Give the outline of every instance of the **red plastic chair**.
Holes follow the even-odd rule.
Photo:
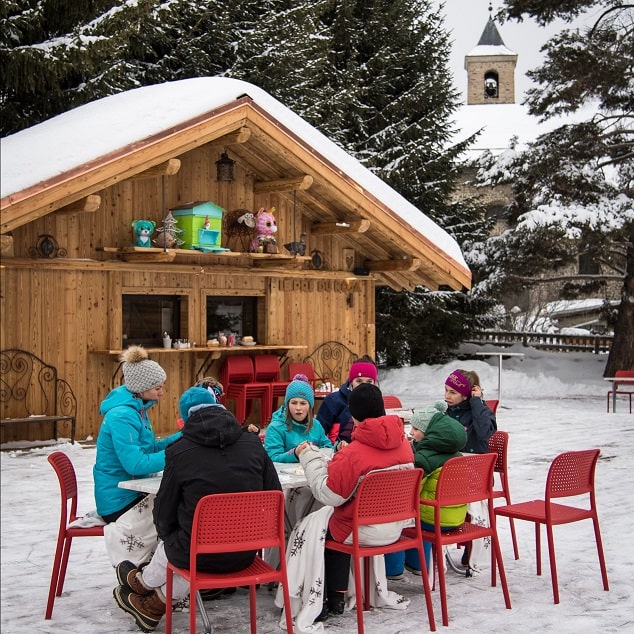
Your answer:
[[[256,585],[277,582],[282,584],[285,605],[290,605],[287,577],[284,530],[284,496],[281,491],[273,490],[208,495],[202,498],[197,505],[192,526],[189,570],[176,567],[168,562],[166,584],[166,604],[172,605],[173,573],[178,574],[190,583],[190,596],[196,596],[199,590],[245,586],[249,586],[250,610],[250,634],[256,634]],[[264,548],[279,548],[279,571],[270,566],[258,555],[250,566],[238,572],[218,574],[206,573],[197,570],[197,556],[201,554],[226,553],[248,551],[259,551]],[[190,605],[190,634],[196,634],[196,609]],[[172,634],[172,610],[166,610],[165,633]],[[292,614],[287,610],[286,625],[289,634],[293,632]]]
[[[372,471],[362,479],[353,502],[353,519],[352,544],[344,544],[330,540],[326,540],[326,548],[350,554],[353,558],[357,615],[358,634],[364,634],[363,610],[369,610],[369,593],[362,590],[369,587],[369,561],[365,559],[363,578],[361,574],[361,560],[365,558],[414,548],[418,551],[420,562],[424,562],[420,521],[420,510],[419,503],[422,469]],[[359,544],[359,528],[365,525],[385,523],[410,519],[414,519],[416,529],[411,529],[410,535],[402,535],[399,540],[391,544],[380,546],[363,546]],[[431,632],[436,630],[431,595],[431,590],[428,576],[423,574],[422,580]]]
[[[397,396],[393,395],[383,395],[383,401],[385,409],[402,409],[402,404],[400,400]]]
[[[245,424],[253,399],[260,399],[260,427],[264,427],[270,419],[272,408],[272,391],[269,383],[255,382],[254,377],[254,366],[251,357],[247,355],[228,355],[221,369],[220,380],[224,387],[225,393],[224,400],[235,400],[235,414],[240,424]]]
[[[327,378],[323,380],[316,377],[313,366],[309,363],[305,363],[289,363],[288,367],[289,373],[289,378],[291,378],[297,374],[303,374],[308,378],[310,383],[315,391],[316,398],[323,398],[331,392],[318,391],[317,388],[325,381],[331,381]]]
[[[69,527],[69,524],[80,518],[77,514],[78,493],[76,475],[72,462],[65,453],[57,451],[49,455],[48,460],[55,471],[59,481],[61,496],[61,505],[60,522],[56,549],[46,610],[45,619],[51,619],[55,597],[61,596],[63,589],[67,566],[73,538],[80,537],[104,537],[103,526],[84,528]]]
[[[397,409],[401,410],[403,408],[400,400],[397,396],[393,395],[383,395],[383,401],[385,410],[392,409]],[[399,418],[404,425],[406,420],[402,417]]]
[[[548,473],[545,491],[545,499],[512,504],[495,508],[495,513],[506,517],[534,522],[535,526],[537,575],[541,575],[541,541],[540,524],[546,524],[554,603],[559,604],[559,594],[553,532],[553,526],[589,519],[593,521],[594,531],[604,590],[609,590],[607,573],[596,506],[594,480],[596,464],[600,453],[599,449],[566,452],[559,455],[552,461]],[[586,508],[555,503],[552,499],[575,497],[587,494],[590,507]]]
[[[494,472],[499,474],[500,489],[493,489],[493,499],[504,498],[506,506],[511,504],[508,475],[508,444],[509,436],[507,432],[503,431],[497,431],[489,438],[488,447],[489,453],[496,453],[497,457],[494,468]],[[515,560],[519,560],[519,552],[514,522],[513,518],[509,518]]]
[[[499,402],[499,400],[492,399],[488,399],[484,401],[485,403],[489,408],[495,415],[498,408]]]
[[[511,604],[501,552],[497,535],[495,517],[493,509],[493,471],[497,455],[491,453],[485,454],[470,454],[448,460],[441,468],[437,484],[436,498],[432,500],[421,499],[420,503],[434,507],[434,531],[422,531],[423,540],[433,543],[433,556],[434,564],[442,560],[443,545],[462,543],[490,536],[492,547],[491,555],[492,559],[491,585],[496,586],[496,561],[499,572],[506,608],[511,610]],[[466,522],[459,527],[448,531],[441,531],[440,522],[440,507],[464,504],[487,500],[490,522],[490,527],[477,525]],[[438,574],[442,613],[443,625],[448,626],[448,620],[445,571],[442,563],[436,566]]]
[[[630,383],[619,383],[615,381],[613,385],[613,390],[609,390],[607,393],[607,412],[610,413],[610,400],[614,390],[617,396],[620,394],[628,395],[629,399],[629,413],[632,414],[632,395],[634,395],[634,385]],[[634,378],[634,370],[617,370],[614,375],[615,377]]]
[[[254,356],[254,382],[269,383],[271,387],[272,407],[273,410],[273,402],[277,403],[279,398],[284,399],[289,381],[281,381],[281,368],[278,356],[273,354],[264,354]],[[272,409],[268,416],[267,421],[271,419]]]

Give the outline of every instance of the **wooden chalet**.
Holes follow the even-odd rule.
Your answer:
[[[273,351],[285,361],[301,361],[323,342],[336,340],[359,355],[375,353],[375,287],[383,284],[398,290],[424,285],[433,290],[443,285],[459,290],[470,286],[471,275],[456,243],[437,225],[307,123],[252,84],[225,78],[198,78],[142,88],[98,100],[2,140],[1,258],[1,348],[31,351],[51,366],[72,387],[77,399],[77,439],[96,435],[100,426],[99,403],[121,380],[118,355],[130,343],[142,343],[167,372],[166,395],[151,416],[157,434],[174,431],[179,394],[201,374],[218,374],[225,356],[239,352],[252,355]],[[221,249],[134,247],[133,220],[153,220],[160,229],[170,211],[209,201],[223,210]],[[237,219],[260,208],[275,209],[278,253],[249,253],[253,232]],[[50,425],[3,426],[3,440],[51,438]],[[208,347],[206,343],[223,331],[254,337],[255,346]],[[163,331],[190,345],[183,348],[162,348]],[[229,160],[229,173],[219,180],[218,167]],[[293,254],[283,245],[299,242]]]

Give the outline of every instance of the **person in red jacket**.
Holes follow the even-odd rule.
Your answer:
[[[362,477],[371,471],[379,469],[413,469],[413,453],[409,442],[406,438],[400,418],[394,415],[385,415],[382,394],[377,386],[365,383],[358,386],[350,394],[348,405],[354,424],[350,443],[334,455],[331,461],[327,460],[319,450],[306,443],[301,443],[295,450],[304,469],[308,483],[316,499],[323,504],[335,507],[328,525],[327,538],[344,543],[352,531],[352,498]],[[325,548],[326,611],[335,614],[343,614],[351,559],[347,554]],[[372,532],[372,544],[388,544],[398,540],[403,527],[402,523],[377,525]]]

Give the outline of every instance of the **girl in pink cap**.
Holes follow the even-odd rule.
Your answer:
[[[376,366],[369,358],[365,356],[352,364],[349,370],[348,380],[341,386],[339,390],[328,395],[321,404],[318,414],[319,420],[331,441],[335,444],[337,450],[342,448],[350,442],[352,430],[354,426],[348,406],[348,400],[351,393],[354,388],[364,383],[377,384],[378,375]]]
[[[477,372],[459,369],[451,372],[445,382],[445,401],[448,407],[446,414],[460,422],[464,427],[467,433],[467,442],[461,450],[463,454],[474,453],[487,453],[489,437],[497,430],[496,416],[484,401],[479,377]],[[462,564],[467,567],[467,577],[479,571],[478,564],[486,547],[482,539],[475,542],[466,544],[462,558]],[[482,503],[478,502],[469,505],[468,512],[472,523],[488,522],[488,512]]]

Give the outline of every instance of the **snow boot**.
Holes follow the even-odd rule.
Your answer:
[[[149,633],[155,630],[166,611],[166,603],[159,590],[153,590],[150,594],[142,596],[132,592],[124,586],[120,586],[114,589],[113,593],[115,600],[120,607],[134,617],[138,627],[145,633]]]
[[[137,567],[133,562],[125,560],[119,563],[116,567],[116,571],[117,579],[120,585],[133,592],[142,596],[150,594],[153,589],[146,587],[142,580],[142,576],[138,573],[148,564],[144,563]]]

